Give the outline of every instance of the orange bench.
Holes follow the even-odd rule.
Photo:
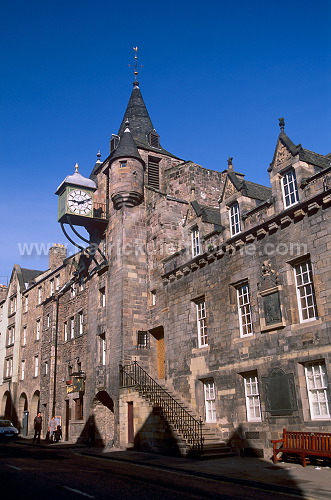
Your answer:
[[[306,456],[312,456],[327,457],[331,458],[331,433],[321,432],[306,432],[288,431],[283,428],[283,439],[272,440],[273,446],[273,462],[276,463],[279,459],[277,457],[278,453],[291,453],[299,455],[302,460],[302,465],[306,467]]]

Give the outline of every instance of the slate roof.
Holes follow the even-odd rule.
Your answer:
[[[163,149],[161,145],[157,148],[150,145],[148,141],[148,133],[155,131],[154,127],[151,120],[140,90],[138,82],[134,82],[133,85],[134,86],[120,127],[118,133],[120,137],[124,132],[126,125],[126,120],[129,120],[130,124],[130,129],[134,140],[137,146],[138,147],[152,151],[165,154],[169,156],[176,157],[164,149]]]
[[[32,282],[35,278],[41,274],[45,271],[27,269],[25,268],[21,268],[18,264],[14,264],[14,270],[13,268],[12,277],[15,269],[16,271],[17,277],[21,291],[24,291]]]
[[[243,181],[243,184],[245,184],[247,188],[247,194],[244,195],[247,196],[251,198],[259,200],[264,201],[271,197],[272,191],[270,187],[265,186],[261,185],[248,181]],[[245,189],[244,187],[241,189]]]
[[[152,152],[164,154],[171,157],[181,159],[166,150],[162,146],[156,147],[151,146],[148,141],[148,133],[155,131],[140,90],[138,82],[134,82],[133,85],[134,86],[125,112],[119,129],[118,134],[121,140],[123,136],[126,126],[127,119],[128,120],[131,133],[134,141],[137,147]],[[116,152],[121,142],[120,140],[118,147],[105,159],[103,163],[96,163],[89,178],[95,179],[96,172],[104,165],[109,164],[115,158],[119,157],[117,152]]]
[[[238,178],[235,172],[231,170],[228,170],[227,173],[228,176],[238,191],[241,191],[244,196],[262,201],[264,201],[270,198],[272,191],[270,187],[265,186],[248,181]]]
[[[318,166],[322,168],[326,168],[330,166],[331,161],[330,160],[330,155],[328,155],[324,156],[306,149],[302,148],[302,152],[299,153],[300,157],[300,159],[310,164],[312,164]]]
[[[22,278],[24,283],[29,283],[29,284],[38,276],[44,272],[45,271],[34,270],[23,268],[21,268]]]
[[[113,153],[110,157],[111,162],[117,159],[126,157],[135,158],[142,162],[143,162],[131,133],[131,131],[127,125],[122,135],[119,143],[117,147],[113,152]]]
[[[205,205],[201,205],[196,201],[192,201],[191,204],[198,217],[201,217],[202,222],[208,223],[221,226],[221,218],[219,208],[211,207]]]

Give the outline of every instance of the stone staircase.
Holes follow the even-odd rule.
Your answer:
[[[120,367],[121,375],[121,387],[133,387],[148,404],[158,412],[159,416],[170,429],[176,440],[179,451],[182,456],[201,459],[227,457],[235,455],[231,450],[221,439],[213,429],[196,416],[188,404],[184,401],[170,388],[163,384],[157,382],[149,376],[147,372],[135,362],[133,364]]]
[[[204,422],[201,422],[202,438],[203,442],[202,453],[197,458],[205,460],[215,458],[225,458],[237,455],[232,450],[221,438],[217,433],[217,431]],[[184,400],[170,387],[163,383],[158,384],[165,389],[171,396],[197,420],[200,418],[194,412],[188,403]],[[174,430],[178,440],[182,442],[181,446],[183,450],[182,455],[192,459],[196,454],[190,450],[190,446],[186,442],[185,438],[178,430]],[[171,426],[171,423],[167,423]]]

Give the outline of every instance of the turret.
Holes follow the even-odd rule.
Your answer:
[[[144,193],[144,171],[145,165],[139,153],[129,128],[129,122],[126,120],[126,127],[120,138],[119,144],[112,154],[109,161],[110,173],[109,179],[110,191],[110,195],[115,208],[119,209],[124,205],[130,207],[136,206],[142,202]]]

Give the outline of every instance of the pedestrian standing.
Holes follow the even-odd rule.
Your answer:
[[[36,439],[38,444],[40,443],[40,438],[42,427],[42,417],[40,412],[39,411],[37,415],[34,419],[34,432],[33,443],[34,443]]]
[[[49,438],[51,442],[54,440],[55,436],[54,437],[57,426],[57,423],[54,416],[50,419],[48,426]]]

